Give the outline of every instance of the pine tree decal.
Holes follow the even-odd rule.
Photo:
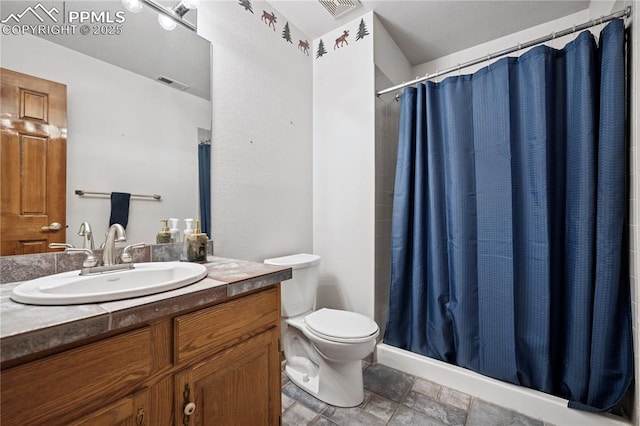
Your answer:
[[[282,39],[283,38],[290,43],[294,44],[293,43],[291,37],[290,29],[289,26],[288,22],[287,22],[284,27],[282,35]]]
[[[320,40],[316,54],[316,59],[320,58],[321,57],[325,54],[327,53],[322,39],[320,39]]]
[[[364,19],[361,19],[361,21],[359,25],[359,29],[356,37],[356,41],[362,39],[369,34],[366,27],[366,22],[365,24]]]
[[[239,0],[239,5],[243,6],[245,9],[245,11],[249,11],[252,13],[254,13],[252,9],[251,1],[249,0]]]

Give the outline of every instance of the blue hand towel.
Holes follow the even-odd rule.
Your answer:
[[[126,229],[128,223],[129,207],[131,193],[111,192],[111,213],[110,217],[109,226],[117,223],[121,225]]]

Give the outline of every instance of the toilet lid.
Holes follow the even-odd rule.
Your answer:
[[[265,264],[280,266],[290,267],[295,270],[296,269],[307,268],[307,267],[319,264],[321,257],[317,255],[302,253],[275,258],[267,259],[263,260]]]
[[[314,333],[326,338],[329,340],[342,341],[367,338],[378,333],[379,329],[376,323],[368,317],[358,313],[347,311],[323,308],[310,314],[305,317],[305,322],[309,330]]]

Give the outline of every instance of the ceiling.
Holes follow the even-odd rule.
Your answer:
[[[386,29],[398,45],[410,63],[415,66],[457,51],[470,47],[589,8],[590,1],[570,0],[545,1],[541,0],[514,0],[504,1],[485,0],[467,1],[453,0],[445,1],[441,0],[385,1],[362,0],[362,6],[337,19],[333,18],[317,0],[272,0],[269,2],[308,37],[315,39],[351,21],[371,10],[375,11]]]

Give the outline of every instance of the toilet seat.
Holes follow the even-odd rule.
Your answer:
[[[324,308],[305,316],[304,321],[308,330],[313,334],[320,338],[335,342],[344,343],[359,343],[368,341],[377,336],[379,329],[376,323],[371,319],[364,315],[354,312]]]

